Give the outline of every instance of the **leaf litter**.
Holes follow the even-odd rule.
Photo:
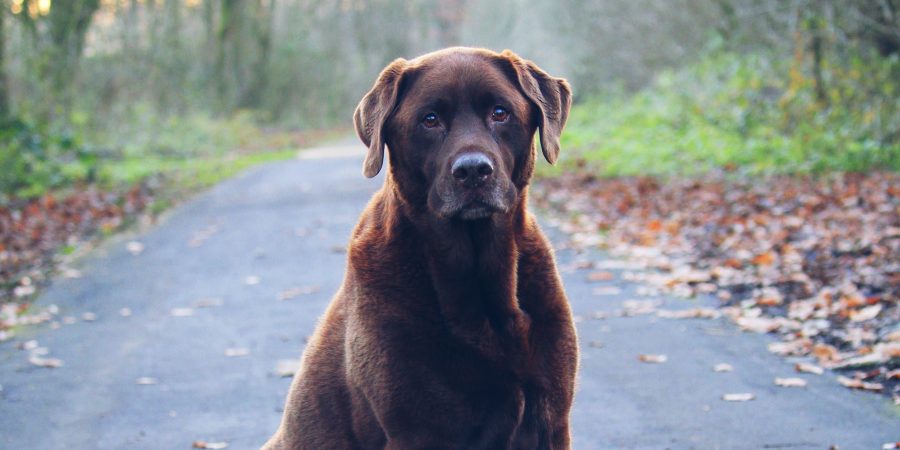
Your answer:
[[[69,253],[79,253],[90,246],[95,237],[121,228],[136,218],[144,218],[143,214],[153,201],[151,184],[152,180],[124,191],[106,191],[93,186],[79,188],[65,194],[49,193],[31,200],[11,200],[0,204],[0,334],[15,326],[42,323],[49,320],[42,310],[29,307],[39,288],[48,282],[55,269],[65,278],[78,278],[82,274],[78,271],[66,266]]]
[[[664,179],[652,177],[599,178],[588,174],[573,173],[536,182],[532,197],[538,207],[551,213],[551,222],[569,237],[564,247],[578,249],[603,248],[613,257],[627,260],[620,278],[648,285],[685,298],[710,293],[720,300],[720,312],[744,331],[777,334],[782,341],[768,348],[781,356],[812,358],[818,368],[842,371],[865,370],[869,378],[842,377],[840,383],[853,389],[880,390],[889,395],[900,396],[900,380],[886,376],[900,367],[900,174],[877,172],[863,174],[832,174],[816,176],[770,176],[759,179],[714,173],[704,179]],[[610,281],[600,262],[589,265],[589,281]],[[662,318],[690,318],[690,314],[660,310],[655,313]],[[713,318],[714,314],[698,313],[698,318]]]

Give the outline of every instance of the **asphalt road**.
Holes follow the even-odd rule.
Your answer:
[[[60,325],[56,330],[47,324],[20,331],[15,339],[0,346],[0,449],[189,449],[194,441],[229,442],[229,449],[258,448],[276,428],[290,380],[276,375],[278,360],[296,359],[343,275],[345,256],[342,249],[361,209],[381,181],[364,179],[361,174],[362,146],[348,141],[303,153],[297,160],[257,167],[176,208],[156,226],[139,234],[111,239],[78,263],[82,278],[57,280],[38,300],[39,306],[58,305]],[[595,311],[618,311],[623,300],[636,297],[636,286],[618,278],[607,283],[623,289],[621,295],[595,296],[582,270],[563,273],[574,312],[585,319],[577,323],[582,351],[578,390],[572,417],[575,449],[630,448],[755,449],[759,448],[874,449],[900,438],[900,409],[881,396],[848,390],[835,383],[833,374],[800,376],[810,382],[806,388],[775,387],[773,377],[795,376],[792,363],[767,353],[768,336],[742,334],[724,320],[665,320],[649,315],[590,320]],[[65,365],[54,369],[33,367],[19,344],[34,339]],[[753,392],[756,400],[740,403],[722,401],[723,393]],[[688,308],[704,301],[661,298],[666,309]],[[666,354],[669,360],[659,365],[639,362],[638,354]],[[557,255],[561,266],[570,266],[576,255],[563,249]],[[145,249],[135,256],[126,248],[129,241],[140,241]],[[711,368],[718,363],[731,363],[733,372],[715,373]],[[279,301],[279,294],[292,289],[296,297]],[[96,321],[83,321],[84,312],[96,314]],[[559,238],[561,233],[547,226],[549,235]]]

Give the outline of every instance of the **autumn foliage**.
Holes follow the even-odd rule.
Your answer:
[[[896,369],[900,360],[900,274],[900,175],[895,173],[835,174],[819,177],[771,177],[766,179],[738,180],[715,174],[704,179],[664,180],[650,177],[604,178],[571,174],[541,181],[536,193],[537,203],[554,212],[575,247],[597,246],[642,262],[651,272],[638,278],[684,296],[708,294],[719,297],[725,314],[745,331],[779,333],[783,342],[773,344],[769,350],[782,355],[813,356],[821,366],[839,369],[861,369],[847,386],[881,391],[897,384],[900,374]]]

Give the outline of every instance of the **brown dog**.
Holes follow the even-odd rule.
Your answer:
[[[350,241],[346,278],[309,343],[287,399],[282,424],[265,449],[570,449],[569,417],[577,362],[577,345],[571,314],[548,242],[526,209],[527,186],[535,165],[534,135],[538,128],[544,157],[553,164],[559,152],[559,138],[569,111],[571,96],[567,81],[547,75],[534,64],[508,51],[499,54],[483,49],[450,48],[407,61],[400,58],[386,67],[356,110],[354,120],[359,137],[369,147],[363,173],[371,178],[381,170],[385,144],[389,150],[389,174],[363,213]]]

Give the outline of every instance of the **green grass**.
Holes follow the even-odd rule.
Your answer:
[[[334,136],[344,130],[305,132],[266,128],[250,113],[240,113],[228,118],[216,118],[201,114],[194,114],[178,117],[162,117],[138,106],[119,123],[102,130],[79,127],[78,114],[74,116],[73,125],[62,131],[50,125],[36,125],[20,120],[0,127],[0,161],[7,170],[0,174],[0,204],[18,199],[31,199],[52,191],[63,191],[90,183],[112,190],[127,189],[152,177],[162,177],[163,197],[176,196],[212,185],[253,165],[292,158],[301,147],[316,141]]]
[[[652,85],[639,92],[628,94],[616,92],[579,102],[572,110],[562,141],[561,164],[553,169],[540,164],[539,174],[549,177],[576,166],[607,176],[632,175],[698,175],[719,168],[751,174],[786,173],[811,173],[833,171],[900,170],[900,60],[856,57],[847,65],[826,65],[827,99],[816,99],[813,81],[802,61],[787,61],[755,55],[720,54],[708,57],[691,66],[660,74]]]

